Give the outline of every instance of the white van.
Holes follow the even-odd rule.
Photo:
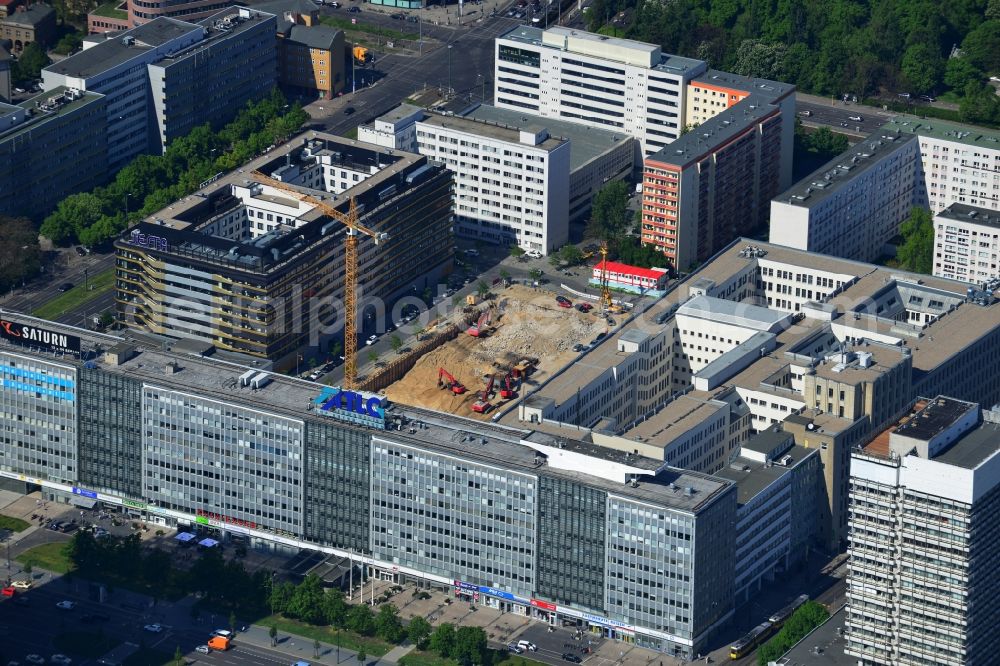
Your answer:
[[[517,642],[517,646],[524,650],[537,651],[537,646],[533,643],[529,641],[525,640],[521,640]]]

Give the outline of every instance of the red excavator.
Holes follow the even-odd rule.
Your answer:
[[[478,320],[467,329],[467,333],[471,336],[476,337],[485,337],[486,333],[486,328],[491,322],[491,310],[485,310],[480,316]]]
[[[489,381],[485,390],[479,393],[478,398],[472,405],[472,411],[479,413],[486,413],[494,406],[489,401],[492,395],[496,379],[496,375],[491,375]]]
[[[459,395],[466,392],[467,388],[444,368],[439,368],[438,384],[439,388],[449,388],[453,394]]]
[[[504,399],[511,399],[517,396],[517,392],[514,385],[514,381],[509,371],[501,381],[501,387],[499,393],[500,397]]]

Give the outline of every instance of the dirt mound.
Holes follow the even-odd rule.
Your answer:
[[[597,334],[606,330],[606,325],[600,316],[558,306],[553,292],[514,286],[499,292],[492,301],[480,307],[493,307],[493,321],[485,337],[472,337],[463,331],[458,337],[425,355],[404,378],[386,387],[385,392],[392,401],[478,418],[490,418],[470,410],[478,392],[485,389],[491,375],[497,374],[496,394],[491,400],[495,407],[507,402],[499,397],[499,383],[508,368],[526,357],[537,358],[539,362],[535,372],[527,379],[528,385],[540,383],[575,357],[572,347],[578,343],[589,343]],[[466,394],[456,395],[446,389],[438,389],[438,368],[445,369],[467,388]],[[460,322],[467,314],[457,311],[451,318]]]

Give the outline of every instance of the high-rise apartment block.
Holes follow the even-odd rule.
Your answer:
[[[62,198],[75,192],[92,189],[103,182],[107,174],[106,99],[103,95],[65,88],[55,88],[17,105],[0,104],[0,213],[39,219],[55,207]]]
[[[870,261],[891,250],[886,244],[899,233],[899,227],[914,206],[928,207],[933,215],[957,204],[993,211],[1000,211],[1000,183],[992,177],[1000,165],[1000,133],[978,127],[898,115],[865,139],[773,199],[771,206],[770,238],[773,242],[824,254]],[[946,273],[942,262],[941,275],[977,281],[982,268],[977,260],[974,266],[968,263],[964,272],[958,271],[959,264],[951,262],[953,270]]]
[[[981,410],[978,404],[941,396],[917,400],[900,422],[851,455],[848,602],[846,625],[846,653],[865,665],[905,665],[976,666],[996,663],[995,629],[1000,613],[996,568],[1000,562],[1000,413]]]
[[[631,176],[636,141],[626,134],[481,104],[460,116],[433,114],[409,105],[402,105],[358,129],[358,138],[386,147],[414,151],[445,164],[455,175],[455,233],[474,240],[548,253],[568,242],[570,223],[583,220],[589,211],[593,194],[610,181]]]
[[[981,285],[1000,279],[1000,250],[997,243],[1000,238],[1000,215],[997,211],[963,204],[954,203],[933,216],[935,233],[933,275],[951,278]]]
[[[499,107],[621,131],[638,139],[642,156],[653,154],[682,135],[686,88],[689,81],[705,71],[707,66],[703,61],[665,54],[659,46],[561,27],[547,29],[519,26],[496,38],[494,103]]]
[[[195,24],[163,17],[110,38],[49,66],[42,71],[43,89],[48,90],[61,86],[105,94],[107,113],[108,168],[113,173],[141,153],[160,153],[170,141],[204,122],[219,125],[231,119],[248,101],[263,98],[276,83],[275,16],[247,8],[236,7],[215,14]]]
[[[345,226],[299,196],[313,197],[345,214],[352,197],[361,208],[360,223],[390,237],[377,246],[366,236],[359,241],[359,283],[365,288],[358,303],[369,297],[387,301],[403,293],[413,294],[430,286],[451,262],[454,249],[451,233],[452,173],[439,164],[430,164],[427,158],[325,134],[307,133],[300,141],[282,146],[145,219],[116,243],[118,274],[116,301],[121,321],[136,329],[171,338],[193,338],[217,348],[275,362],[281,368],[296,365],[296,350],[305,345],[321,346],[341,331]],[[287,185],[288,191],[255,181],[250,174],[256,170]]]

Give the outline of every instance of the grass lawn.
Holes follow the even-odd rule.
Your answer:
[[[129,657],[123,662],[124,666],[167,666],[173,664],[173,655],[149,648],[141,648]]]
[[[351,19],[344,19],[328,16],[321,16],[320,22],[342,30],[346,33],[367,33],[380,36],[385,39],[390,40],[406,40],[415,41],[421,38],[418,33],[404,33],[397,30],[390,29],[371,24],[365,24],[360,21],[356,24],[352,24]]]
[[[34,547],[18,555],[15,559],[23,565],[29,563],[34,567],[39,567],[57,573],[64,574],[75,568],[69,557],[70,543],[49,543]]]
[[[414,650],[400,659],[399,664],[403,666],[457,666],[457,662],[451,659],[445,659],[429,651]],[[508,666],[545,666],[542,662],[529,659],[504,651],[497,654],[498,659],[496,663]]]
[[[333,627],[314,626],[306,624],[277,615],[273,615],[255,622],[261,626],[269,627],[273,624],[277,626],[280,638],[282,633],[286,633],[304,637],[311,640],[318,640],[326,644],[336,645],[338,633]],[[339,633],[340,647],[356,652],[361,646],[370,657],[380,657],[386,654],[393,646],[379,639],[364,637],[342,629]]]
[[[80,658],[99,658],[118,645],[119,641],[88,631],[71,631],[57,635],[52,642],[60,652]]]
[[[48,302],[33,312],[34,316],[45,319],[53,319],[96,298],[112,288],[115,282],[114,267],[89,277],[89,290],[82,284],[78,285]]]
[[[28,522],[18,518],[0,515],[0,530],[5,529],[15,533],[22,531],[30,526]]]
[[[358,135],[358,131],[357,127],[353,127],[344,132],[343,136],[347,138],[356,140]]]
[[[117,19],[127,19],[127,12],[117,8],[122,4],[120,0],[111,0],[113,1],[101,5],[92,11],[92,13],[98,16]]]

